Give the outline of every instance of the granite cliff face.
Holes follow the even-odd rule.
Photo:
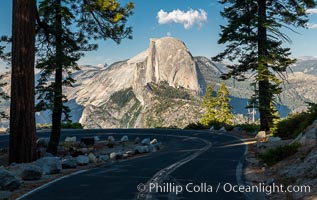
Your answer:
[[[158,83],[166,81],[169,85],[175,88],[182,87],[191,90],[196,91],[200,91],[200,87],[198,83],[196,65],[191,54],[190,53],[183,42],[169,37],[159,39],[150,39],[150,45],[146,61],[145,78],[145,83]],[[135,77],[136,79],[139,77]]]
[[[91,78],[87,79],[87,74],[79,73],[76,78],[79,85],[74,89],[70,89],[67,91],[69,99],[76,99],[76,103],[84,107],[80,122],[88,127],[140,127],[173,125],[177,126],[179,122],[166,122],[156,115],[164,114],[166,110],[164,109],[152,116],[153,112],[156,108],[161,106],[162,101],[157,98],[161,95],[154,92],[165,91],[164,95],[168,96],[172,93],[177,94],[179,90],[190,95],[195,96],[201,92],[204,85],[198,78],[199,70],[194,59],[183,42],[171,37],[166,37],[159,39],[151,39],[148,49],[134,57],[128,60],[116,63],[104,69],[102,69],[97,73],[93,74]],[[186,104],[193,104],[189,98],[185,99],[177,96],[169,97],[168,104],[172,104],[171,101],[175,101],[173,105],[177,106],[179,100]],[[173,112],[185,112],[175,108]],[[183,120],[184,125],[189,121]]]

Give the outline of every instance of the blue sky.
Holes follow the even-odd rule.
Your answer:
[[[217,44],[218,37],[220,32],[219,25],[225,24],[225,20],[222,19],[219,13],[223,7],[215,0],[134,0],[135,6],[134,15],[129,18],[128,25],[133,27],[133,40],[123,40],[119,46],[110,40],[104,41],[98,41],[99,47],[97,51],[87,53],[79,62],[79,64],[89,64],[96,65],[106,63],[110,64],[116,61],[130,58],[149,47],[149,38],[160,38],[168,35],[183,40],[194,56],[205,56],[209,58],[214,56],[225,47]],[[286,45],[292,48],[292,57],[311,56],[317,56],[317,13],[315,9],[310,16],[310,29],[295,29],[301,34],[297,34],[284,30],[292,39],[294,43]],[[2,0],[0,11],[0,35],[10,34],[11,30],[11,11],[12,9],[11,0]],[[129,2],[126,0],[119,1],[123,4]]]

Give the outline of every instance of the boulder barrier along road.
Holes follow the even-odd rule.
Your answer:
[[[155,138],[163,143],[163,148],[156,152],[137,158],[110,163],[98,167],[69,176],[47,184],[20,197],[19,200],[36,200],[49,199],[67,200],[71,199],[82,200],[113,200],[129,200],[133,199],[138,200],[149,199],[156,200],[173,199],[171,200],[184,199],[198,199],[202,200],[206,199],[247,199],[244,194],[233,189],[242,184],[241,162],[243,162],[246,149],[246,145],[242,141],[235,137],[220,131],[206,131],[167,129],[93,129],[89,130],[63,130],[61,140],[68,136],[84,137],[91,136],[98,136],[101,138],[105,138],[111,135],[118,139],[127,134],[129,138],[138,137],[146,137]],[[0,147],[6,147],[8,142],[8,136],[0,136]],[[49,132],[47,131],[38,132],[38,137],[49,137]]]

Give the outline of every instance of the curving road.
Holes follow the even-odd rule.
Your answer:
[[[156,138],[164,143],[164,148],[159,151],[140,158],[107,164],[95,169],[62,179],[30,194],[20,199],[40,200],[44,199],[65,200],[86,200],[90,199],[97,200],[110,200],[114,199],[121,200],[143,199],[162,200],[169,199],[173,200],[190,199],[198,199],[202,200],[206,199],[246,199],[242,193],[231,192],[227,192],[231,186],[239,185],[236,180],[242,178],[237,176],[237,166],[243,160],[246,147],[239,139],[219,132],[201,131],[167,130],[161,129],[103,129],[101,130],[75,130],[63,131],[62,138],[71,135],[83,136],[92,135],[98,135],[102,138],[112,134],[117,140],[123,135],[128,135],[131,140],[138,136],[142,138],[147,137]],[[5,144],[6,136],[0,137],[0,145]],[[37,136],[47,136],[49,133],[43,132]]]

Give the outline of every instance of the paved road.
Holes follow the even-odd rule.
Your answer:
[[[243,158],[245,150],[245,145],[232,145],[230,144],[241,143],[238,139],[218,132],[211,133],[206,131],[159,130],[147,129],[107,129],[105,130],[63,131],[62,137],[69,135],[85,136],[91,134],[107,137],[109,135],[113,135],[118,139],[124,134],[129,135],[130,140],[138,136],[143,138],[147,135],[152,138],[156,138],[163,142],[165,147],[162,150],[140,158],[104,165],[99,168],[90,170],[86,172],[63,179],[31,194],[21,199],[40,200],[44,199],[61,200],[68,200],[72,199],[81,200],[87,199],[102,200],[127,200],[136,199],[140,200],[147,199],[157,199],[161,200],[170,199],[176,200],[181,199],[245,199],[243,193],[226,192],[222,189],[224,185],[237,185],[236,169],[238,164]],[[145,184],[147,191],[138,191],[138,185]],[[199,185],[194,188],[203,190],[196,192],[191,192],[194,185]],[[181,193],[176,195],[176,188],[184,190]],[[39,133],[40,136],[46,136],[48,133]],[[149,186],[154,187],[149,191]],[[141,185],[141,189],[145,188]]]

